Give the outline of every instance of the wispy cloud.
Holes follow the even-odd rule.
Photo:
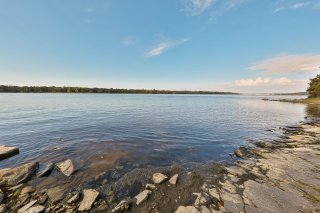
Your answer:
[[[310,5],[311,2],[298,2],[300,3],[296,3],[290,6],[292,7],[289,8],[293,9],[297,9]]]
[[[297,2],[287,1],[279,1],[273,12],[276,13],[281,12],[279,11],[291,10],[295,10],[310,6],[313,8],[315,8],[317,4],[313,2],[309,1],[301,1]]]
[[[194,16],[200,15],[203,12],[212,6],[213,4],[216,0],[183,0],[184,7],[183,10],[188,14]]]
[[[258,71],[265,71],[265,72],[273,74],[278,73],[300,73],[313,72],[319,70],[320,70],[320,55],[304,54],[306,55],[287,55],[279,56],[272,58],[259,62],[248,68],[249,70]]]
[[[232,82],[210,86],[207,90],[220,91],[228,91],[246,93],[277,93],[296,92],[300,92],[306,90],[308,84],[308,80],[293,80],[285,77],[279,78],[268,78],[258,77],[256,78],[240,79]]]
[[[237,80],[230,85],[232,85],[244,87],[264,86],[285,85],[293,85],[301,82],[296,80],[291,80],[287,78],[267,78],[257,77],[259,78],[251,79],[243,79]]]
[[[193,16],[197,16],[201,14],[206,11],[210,10],[216,14],[220,14],[231,9],[235,8],[240,5],[248,1],[249,0],[182,0],[183,4],[183,11],[184,11],[189,15]]]
[[[157,44],[145,53],[145,57],[152,57],[160,55],[169,49],[175,47],[184,43],[190,40],[189,38],[185,38],[174,42],[170,41],[161,42]]]

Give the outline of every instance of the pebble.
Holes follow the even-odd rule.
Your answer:
[[[170,184],[175,185],[177,184],[178,176],[180,175],[176,174],[172,176],[169,181]]]
[[[0,207],[0,213],[5,213],[7,209],[6,205],[5,204],[1,204]]]
[[[130,207],[130,203],[124,200],[122,200],[116,207],[112,209],[112,212],[115,213],[121,213],[128,210]]]
[[[79,199],[79,193],[77,193],[73,195],[67,202],[69,204],[71,204],[75,202]]]
[[[69,159],[66,160],[57,164],[58,169],[65,175],[69,177],[70,176],[75,172],[75,168],[73,162]]]
[[[29,186],[25,186],[24,189],[23,187],[20,193],[21,195],[34,192],[35,191],[33,187]]]
[[[157,188],[156,187],[154,184],[146,184],[145,188],[149,190],[153,190]]]
[[[167,176],[161,173],[156,173],[154,174],[153,175],[153,182],[157,184],[159,184],[167,180],[168,178]]]
[[[37,201],[38,200],[33,200],[31,201],[27,204],[18,210],[18,213],[23,213],[33,206]]]
[[[185,206],[179,206],[179,207],[176,211],[175,213],[200,213],[196,208],[192,206],[188,206],[184,207]]]
[[[135,195],[136,201],[136,205],[138,206],[142,203],[148,198],[149,194],[152,194],[152,191],[148,190],[145,190],[143,191],[136,196]]]
[[[83,200],[82,200],[78,209],[80,211],[90,210],[94,202],[95,202],[99,195],[99,192],[93,189],[87,189],[83,190]]]
[[[45,209],[45,207],[40,205],[36,205],[36,206],[30,208],[26,211],[23,213],[39,213],[44,211]]]

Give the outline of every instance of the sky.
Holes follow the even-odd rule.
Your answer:
[[[320,0],[134,0],[30,0],[26,1],[10,0],[0,0],[0,85],[29,85],[82,86],[89,87],[190,90],[227,91],[249,93],[297,92],[306,90],[310,78],[320,73]]]

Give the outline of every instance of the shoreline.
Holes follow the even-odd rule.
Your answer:
[[[320,98],[314,98],[298,99],[271,99],[265,98],[261,100],[268,101],[274,101],[285,102],[292,103],[307,104],[316,105],[320,105]]]
[[[0,169],[0,212],[27,212],[76,212],[81,210],[89,212],[201,212],[301,212],[315,212],[320,210],[320,180],[318,176],[320,172],[320,122],[304,122],[296,126],[283,128],[284,137],[273,141],[253,141],[249,147],[242,147],[234,152],[240,159],[234,163],[209,163],[204,165],[196,164],[189,168],[184,168],[178,165],[158,168],[138,168],[121,175],[121,167],[118,172],[113,172],[109,175],[116,178],[96,177],[93,181],[66,189],[63,182],[58,186],[39,189],[36,186],[39,174],[37,170],[38,165],[34,163],[28,164],[17,169]],[[65,176],[65,183],[72,181],[73,165],[69,164],[51,166],[50,170],[58,168]],[[155,183],[153,177],[157,172],[166,176],[163,183],[159,184]],[[175,185],[168,181],[176,174],[178,174]],[[50,178],[50,171],[48,177],[41,178]],[[89,206],[83,207],[84,203]]]

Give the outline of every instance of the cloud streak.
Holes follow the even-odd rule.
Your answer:
[[[301,73],[314,72],[320,70],[320,55],[304,54],[306,55],[288,55],[280,56],[269,59],[259,62],[252,66],[248,67],[249,70],[258,71],[263,71],[270,74],[297,73]]]
[[[185,0],[183,1],[184,7],[183,11],[184,10],[188,14],[192,16],[196,16],[199,15],[206,10],[211,7],[216,0]]]
[[[160,55],[167,51],[169,49],[175,47],[184,43],[190,40],[189,38],[185,38],[174,42],[170,41],[161,42],[157,44],[145,53],[145,57],[152,57]]]
[[[295,10],[310,6],[314,8],[315,8],[317,4],[312,3],[314,2],[308,1],[302,1],[293,3],[291,2],[282,1],[280,5],[279,3],[278,5],[274,10],[274,11],[272,12],[277,13],[281,11],[288,10]]]
[[[265,86],[273,86],[278,85],[276,86],[283,85],[281,86],[289,85],[293,85],[301,83],[301,81],[297,80],[291,80],[287,78],[265,78],[259,77],[255,79],[243,79],[237,80],[234,82],[230,84],[232,85],[242,87],[246,87]],[[302,81],[303,83],[306,81]]]

